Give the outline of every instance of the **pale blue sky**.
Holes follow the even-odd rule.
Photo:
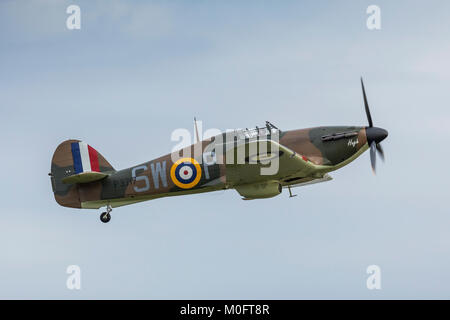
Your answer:
[[[449,1],[152,1],[46,1],[1,1],[0,6],[0,129],[2,134],[0,226],[0,298],[245,298],[250,299],[345,298],[450,298],[450,219],[448,207],[449,160],[450,43]],[[176,128],[192,128],[193,115],[203,121],[203,127],[224,129],[261,125],[268,119],[283,130],[322,125],[366,125],[359,80],[363,74],[375,125],[389,129],[389,138],[383,142],[387,161],[379,165],[377,177],[372,175],[368,153],[335,174],[332,182],[296,189],[299,196],[289,200],[287,192],[273,199],[243,202],[234,190],[186,197],[160,199],[113,210],[111,223],[103,225],[98,218],[100,211],[62,208],[54,201],[48,174],[54,148],[66,138],[80,138],[98,149],[117,170],[169,153],[172,148],[171,133]],[[367,291],[365,268],[373,263],[382,267],[382,291]],[[66,266],[77,263],[82,269],[82,291],[71,291],[66,288]],[[382,30],[370,32],[366,27],[366,7],[373,3],[381,7]],[[82,17],[81,30],[69,31],[65,26],[67,5],[79,4]]]

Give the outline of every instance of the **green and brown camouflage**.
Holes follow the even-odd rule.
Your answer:
[[[50,175],[56,202],[65,207],[95,209],[106,206],[108,211],[101,214],[101,221],[109,222],[111,208],[163,197],[208,192],[227,189],[234,189],[246,200],[274,197],[282,192],[282,188],[287,187],[291,195],[291,187],[331,180],[328,173],[345,166],[369,149],[372,169],[375,173],[377,152],[383,160],[384,153],[380,143],[388,134],[386,130],[373,126],[363,82],[361,78],[361,83],[366,114],[369,126],[365,127],[349,126],[328,126],[286,131],[281,131],[267,121],[265,127],[227,132],[191,145],[180,150],[130,168],[116,171],[103,156],[90,146],[78,140],[67,140],[60,144],[53,155]]]
[[[60,144],[53,155],[51,167],[51,180],[56,201],[63,206],[75,208],[88,208],[95,209],[108,205],[115,207],[162,197],[206,192],[234,188],[243,190],[244,186],[263,184],[268,182],[277,184],[283,187],[324,178],[325,174],[340,168],[357,158],[369,147],[367,140],[365,127],[343,126],[321,127],[288,131],[279,133],[279,141],[280,151],[278,172],[273,175],[262,175],[259,169],[265,165],[261,163],[227,163],[227,152],[223,153],[224,160],[213,163],[203,162],[204,152],[219,136],[196,143],[173,154],[168,154],[159,158],[125,169],[116,171],[102,155],[98,152],[99,172],[106,175],[97,181],[67,183],[67,178],[73,176],[75,172],[71,144],[80,140],[67,140]],[[184,188],[177,185],[177,178],[170,172],[174,165],[173,158],[187,156],[197,160],[201,169],[198,173],[201,177],[193,187]],[[195,155],[196,148],[201,150],[200,155]],[[252,156],[246,149],[246,159]],[[252,140],[246,140],[243,144],[249,144]],[[269,134],[268,141],[272,141]]]

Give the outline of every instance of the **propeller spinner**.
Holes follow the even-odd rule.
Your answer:
[[[361,77],[361,83],[364,101],[365,109],[369,125],[366,129],[366,133],[367,141],[370,147],[370,157],[372,169],[375,174],[376,172],[376,154],[384,161],[384,152],[382,148],[380,143],[388,136],[387,130],[373,126],[373,122],[371,116],[363,81]]]

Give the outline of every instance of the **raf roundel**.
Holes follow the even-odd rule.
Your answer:
[[[177,161],[172,165],[170,173],[172,181],[179,187],[184,189],[188,189],[192,188],[197,185],[201,178],[201,168],[199,164],[195,159],[191,158],[182,158]]]

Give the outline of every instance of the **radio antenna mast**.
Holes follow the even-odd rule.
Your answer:
[[[194,117],[194,122],[196,137],[196,142],[199,142],[200,141],[199,136],[198,130],[196,117]]]

